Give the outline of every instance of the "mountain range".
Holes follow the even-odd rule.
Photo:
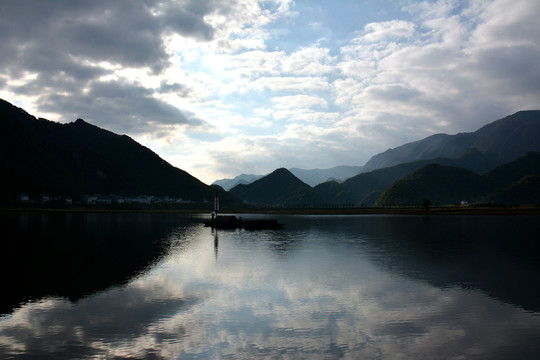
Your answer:
[[[486,125],[473,133],[460,133],[455,135],[437,134],[415,142],[409,143],[374,156],[366,163],[363,170],[368,171],[411,161],[432,159],[440,157],[457,158],[470,149],[476,148],[490,161],[494,167],[513,160],[529,151],[540,151],[540,143],[538,136],[540,132],[540,110],[521,111]]]
[[[538,168],[540,162],[535,152],[540,150],[540,111],[522,111],[487,125],[475,132],[452,135],[439,134],[386,151],[371,158],[362,169],[362,172],[343,181],[328,181],[317,185],[313,188],[314,192],[322,197],[327,204],[353,204],[362,206],[383,205],[417,205],[427,198],[432,202],[440,204],[483,201],[505,203],[540,203],[534,187],[537,182]],[[264,197],[261,188],[257,193],[259,203]],[[230,191],[242,198],[242,194],[238,193],[233,187]],[[244,192],[249,191],[249,185],[242,186]],[[510,161],[524,155],[524,160]],[[291,204],[295,201],[281,201]]]
[[[216,185],[221,186],[224,190],[229,191],[229,190],[237,185],[242,184],[248,184],[253,182],[263,177],[264,175],[242,174],[241,174],[232,179],[225,179],[217,180],[211,185]]]
[[[282,168],[276,170],[270,174],[249,184],[239,184],[229,191],[249,204],[258,205],[292,207],[309,205],[316,206],[338,205],[373,206],[418,206],[427,201],[431,204],[437,205],[471,203],[524,204],[540,204],[540,152],[530,152],[512,162],[500,166],[482,175],[462,167],[442,164],[452,163],[451,159],[441,158],[430,161],[419,161],[376,170],[358,175],[340,184],[335,181],[329,181],[318,185],[313,188],[296,177],[289,170]]]
[[[54,195],[63,195],[75,197],[87,194],[148,195],[178,197],[185,201],[202,202],[212,200],[217,192],[224,203],[235,203],[239,200],[219,187],[206,185],[186,172],[171,165],[149,149],[141,145],[126,135],[119,135],[90,124],[81,119],[65,125],[33,116],[5,101],[0,99],[0,121],[3,131],[3,138],[0,144],[0,164],[3,173],[0,197],[2,202],[11,202],[19,193],[26,193],[35,196],[42,193]]]
[[[361,166],[346,166],[342,165],[326,169],[306,169],[294,168],[288,169],[292,174],[305,183],[313,187],[320,183],[332,180],[341,182],[361,172],[363,167]],[[265,175],[241,174],[232,179],[222,179],[214,181],[212,185],[219,185],[228,191],[237,185],[242,184],[249,184],[263,177]]]
[[[338,166],[327,169],[314,169],[308,170],[296,168],[288,169],[298,178],[312,187],[330,180],[335,180],[340,183],[358,174],[405,163],[441,158],[454,159],[468,155],[470,163],[467,168],[476,172],[481,173],[513,160],[529,151],[540,151],[540,142],[537,137],[540,132],[540,111],[536,110],[529,111],[521,111],[486,125],[475,132],[452,135],[444,134],[436,134],[414,142],[408,143],[393,149],[389,149],[372,157],[362,166]],[[222,186],[227,190],[241,183],[247,184],[260,178],[264,175],[247,175],[243,174],[233,179],[224,179],[215,181],[214,184]],[[477,150],[476,155],[483,159],[473,159],[466,153]]]
[[[395,182],[385,190],[376,202],[376,205],[420,205],[424,198],[435,204],[458,204],[462,202],[484,202],[517,204],[522,203],[540,203],[540,152],[530,152],[512,162],[500,166],[482,175],[477,174],[469,170],[452,166],[445,166],[438,164],[430,164],[410,174]]]
[[[0,120],[4,131],[0,149],[0,165],[3,171],[0,190],[0,202],[13,202],[17,194],[24,193],[35,195],[42,193],[75,196],[86,194],[107,194],[168,196],[190,202],[209,202],[217,193],[223,204],[249,203],[263,205],[284,205],[345,204],[358,206],[418,204],[427,199],[434,204],[454,203],[459,202],[540,203],[538,194],[540,171],[540,111],[521,111],[489,124],[474,132],[454,135],[439,134],[374,155],[364,166],[339,166],[329,169],[278,169],[267,175],[243,175],[222,184],[228,191],[218,184],[209,186],[182,170],[172,166],[152,151],[125,135],[119,135],[90,124],[81,119],[66,125],[35,117],[0,98]]]
[[[319,204],[324,203],[324,198],[315,192],[313,188],[296,177],[288,169],[281,168],[274,171],[270,174],[249,184],[240,184],[231,189],[229,192],[249,203],[262,205],[307,204]]]
[[[492,168],[492,162],[476,149],[473,148],[467,151],[461,156],[455,159],[445,158],[437,158],[429,160],[422,160],[400,164],[359,174],[338,185],[332,184],[333,193],[326,190],[331,186],[327,183],[317,185],[315,189],[319,191],[325,191],[328,203],[342,203],[344,190],[348,193],[349,201],[358,204],[368,206],[372,206],[378,198],[391,184],[409,174],[430,164],[437,164],[467,169],[478,173],[482,173]]]

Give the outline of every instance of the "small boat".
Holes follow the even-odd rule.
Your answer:
[[[252,219],[243,221],[241,217],[237,218],[231,215],[218,216],[219,206],[219,198],[216,193],[214,200],[214,210],[211,214],[211,220],[204,220],[204,226],[219,229],[238,229],[242,228],[248,230],[255,230],[278,229],[282,228],[284,224],[279,224],[276,219]]]
[[[206,227],[210,227],[218,229],[238,229],[255,230],[278,229],[282,228],[283,224],[278,223],[277,219],[257,219],[243,220],[240,218],[236,218],[236,216],[217,216],[213,215],[212,219],[203,221]]]
[[[240,228],[241,222],[234,216],[218,216],[212,213],[212,218],[209,220],[205,220],[204,223],[205,226],[220,229],[233,229]]]

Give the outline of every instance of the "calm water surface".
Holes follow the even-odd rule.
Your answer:
[[[540,359],[540,217],[514,216],[278,216],[286,228],[276,231],[214,231],[201,225],[202,216],[175,214],[2,214],[1,225],[8,237],[2,241],[2,300],[0,304],[0,359],[136,359],[234,359],[241,358],[305,359]]]

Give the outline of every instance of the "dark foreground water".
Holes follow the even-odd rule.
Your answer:
[[[242,359],[253,358],[286,359],[540,359],[540,217],[514,216],[278,216],[286,228],[276,231],[214,231],[201,225],[202,216],[173,214],[3,214],[1,222],[3,233],[1,247],[0,359]]]

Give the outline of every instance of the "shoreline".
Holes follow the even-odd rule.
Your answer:
[[[311,215],[431,215],[540,215],[540,206],[534,205],[521,205],[519,206],[432,206],[427,210],[420,207],[368,207],[346,208],[268,208],[226,208],[221,210],[220,213],[232,214],[256,214]],[[167,209],[151,208],[143,209],[93,208],[81,207],[61,208],[27,207],[0,208],[0,213],[161,213],[208,214],[213,210],[196,208],[190,209]]]

